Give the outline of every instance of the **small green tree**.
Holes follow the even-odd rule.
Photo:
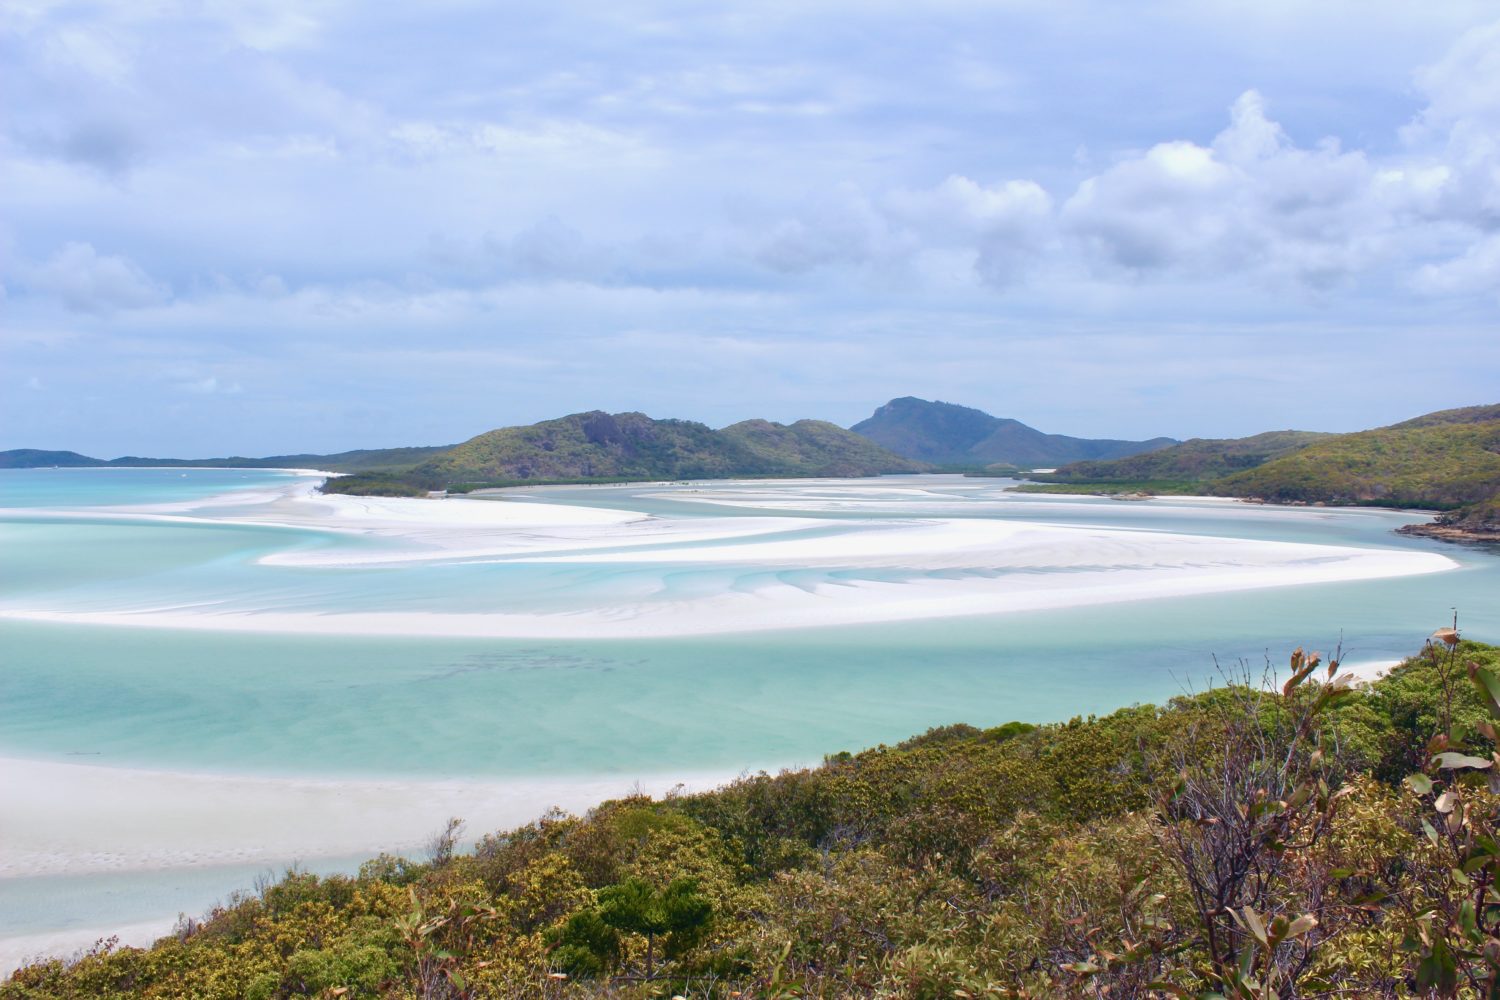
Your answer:
[[[573,915],[564,925],[557,939],[553,961],[575,974],[597,976],[619,960],[621,933],[636,934],[646,937],[645,978],[649,980],[655,977],[656,940],[663,937],[665,958],[676,960],[701,941],[712,921],[712,903],[700,892],[696,880],[689,878],[676,879],[660,891],[640,878],[632,878],[599,891],[597,907]]]
[[[573,976],[585,978],[597,978],[618,963],[620,954],[620,932],[602,920],[597,909],[590,908],[573,914],[565,923],[557,935],[552,953],[553,966]]]

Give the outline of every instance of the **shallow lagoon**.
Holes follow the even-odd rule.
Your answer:
[[[0,755],[30,760],[235,775],[488,780],[657,779],[817,762],[825,753],[898,740],[935,724],[1054,720],[1165,698],[1212,681],[1218,663],[1280,661],[1299,643],[1329,651],[1342,640],[1348,661],[1399,659],[1457,609],[1469,636],[1500,641],[1500,559],[1493,553],[1393,535],[1411,516],[1375,510],[1280,509],[1192,500],[1140,503],[1002,494],[1006,482],[910,477],[863,482],[557,488],[440,503],[542,505],[633,511],[682,526],[762,521],[756,538],[808,544],[935,519],[1042,520],[1056,525],[1440,554],[1458,562],[1450,572],[962,617],[706,635],[573,639],[329,635],[172,629],[0,620]],[[633,553],[698,551],[696,562],[612,561],[608,532],[561,562],[448,554],[407,565],[379,560],[401,547],[389,538],[250,517],[270,494],[307,481],[258,470],[41,470],[0,474],[0,609],[43,606],[71,611],[232,608],[253,613],[521,609],[554,615],[631,595],[694,613],[696,600],[782,588],[965,586],[954,566],[760,565],[701,556],[704,550],[736,551],[734,538],[685,536],[637,544]],[[199,908],[246,884],[245,864],[113,873],[92,902],[86,873],[0,880],[0,935],[141,921]]]

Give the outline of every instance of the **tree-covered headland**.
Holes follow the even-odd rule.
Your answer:
[[[1345,434],[1280,431],[1230,440],[1197,439],[1124,459],[1073,463],[1051,474],[1033,476],[1040,484],[1021,489],[1062,492],[1197,494],[1250,498],[1274,503],[1352,505],[1423,509],[1442,512],[1435,522],[1408,526],[1402,531],[1449,539],[1487,541],[1500,540],[1500,403],[1434,412],[1382,428]]]
[[[1332,661],[1300,652],[1267,676],[1241,667],[1206,692],[1053,725],[947,726],[893,746],[829,756],[820,768],[746,777],[714,793],[610,801],[582,817],[551,813],[522,828],[486,836],[462,854],[451,826],[423,859],[377,857],[352,878],[292,873],[195,921],[146,950],[101,945],[76,960],[36,963],[0,986],[0,998],[163,997],[558,997],[1246,997],[1495,997],[1500,966],[1500,758],[1495,752],[1500,703],[1500,650],[1442,631],[1417,655],[1368,687],[1348,685]]]

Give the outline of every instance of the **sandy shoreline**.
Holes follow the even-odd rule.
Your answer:
[[[493,562],[551,567],[614,568],[616,582],[580,601],[514,607],[502,600],[482,611],[447,612],[438,594],[430,609],[372,607],[355,591],[339,605],[294,610],[233,598],[207,605],[141,595],[133,608],[8,603],[0,617],[62,624],[331,635],[523,638],[630,638],[708,635],[1049,610],[1133,601],[1437,573],[1457,567],[1456,561],[1436,552],[1178,534],[1144,527],[1092,527],[1037,519],[944,517],[953,501],[935,497],[933,516],[841,521],[791,516],[657,517],[623,507],[606,509],[517,500],[368,498],[318,495],[312,482],[302,481],[277,490],[134,509],[130,516],[300,528],[358,537],[357,543],[289,549],[260,556],[260,565],[308,570]],[[929,493],[912,488],[864,488],[833,483],[799,487],[801,499],[782,501],[757,482],[727,496],[738,504],[773,506],[784,501],[832,511],[897,495],[914,504]],[[702,574],[686,590],[675,582],[691,573]]]
[[[2,757],[0,771],[0,899],[13,892],[14,879],[141,873],[140,886],[165,886],[156,892],[138,890],[140,902],[116,901],[130,915],[118,922],[37,928],[21,934],[0,934],[0,978],[24,958],[72,954],[103,937],[118,936],[122,944],[142,946],[171,931],[180,909],[200,912],[170,889],[176,874],[203,868],[207,877],[225,879],[221,887],[201,893],[201,906],[251,887],[244,866],[256,866],[273,875],[293,864],[328,858],[372,858],[385,851],[421,859],[428,839],[453,815],[465,821],[465,846],[486,834],[530,823],[554,807],[580,814],[606,800],[640,792],[655,796],[712,789],[738,776],[727,772],[472,780],[266,778],[126,768]],[[157,896],[179,898],[178,904],[162,907]],[[241,874],[215,876],[217,867]]]
[[[118,946],[145,948],[173,931],[177,920],[175,916],[162,915],[156,918],[119,925],[110,924],[77,928],[59,929],[0,938],[0,981],[24,964],[34,960],[56,957],[67,959],[90,948],[97,942],[114,937]]]
[[[252,863],[272,864],[296,858],[375,854],[416,850],[451,816],[461,816],[474,836],[527,823],[554,807],[580,813],[605,800],[639,791],[658,796],[678,787],[705,791],[737,776],[726,772],[473,780],[271,778],[99,766],[6,757],[0,760],[0,879],[29,876]]]
[[[1400,659],[1377,659],[1341,664],[1339,676],[1350,676],[1355,684],[1366,684],[1371,683],[1385,676],[1395,667],[1405,661]]]

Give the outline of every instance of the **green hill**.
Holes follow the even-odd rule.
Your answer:
[[[465,853],[451,824],[419,859],[379,856],[352,877],[295,873],[228,902],[143,950],[102,943],[74,961],[36,961],[0,985],[0,1000],[199,997],[490,998],[497,1000],[836,998],[1324,997],[1494,996],[1496,930],[1490,889],[1500,875],[1500,795],[1490,785],[1500,650],[1453,637],[1430,645],[1374,685],[1350,691],[1299,652],[1272,685],[1247,669],[1209,692],[1051,725],[944,726],[896,745],[831,755],[817,768],[747,776],[711,793],[609,801],[581,817],[552,813],[516,830],[489,833]]]
[[[978,409],[902,396],[883,405],[870,417],[850,429],[896,454],[927,463],[971,468],[998,465],[1026,468],[1051,467],[1083,460],[1116,458],[1165,447],[1175,443],[1170,437],[1142,441],[1076,438],[1063,435],[1047,434],[1012,419],[995,417]]]
[[[1212,484],[1211,491],[1223,495],[1256,496],[1280,502],[1321,502],[1451,510],[1500,497],[1500,406],[1441,412],[1380,429],[1328,437],[1249,469],[1222,478]]]
[[[1452,539],[1500,540],[1500,405],[1484,405],[1435,412],[1382,428],[1346,434],[1283,431],[1230,440],[1192,440],[1163,450],[1116,461],[1073,463],[1047,476],[1034,476],[1043,491],[1119,492],[1132,489],[1254,498],[1281,503],[1314,503],[1432,509],[1447,512],[1434,524],[1411,525],[1402,531]]]
[[[1387,430],[1401,430],[1443,425],[1489,423],[1500,420],[1500,404],[1487,404],[1437,411],[1392,425]]]
[[[1263,464],[1271,459],[1297,450],[1331,435],[1314,432],[1290,431],[1268,432],[1242,439],[1193,439],[1152,452],[1109,461],[1086,461],[1067,464],[1048,476],[1035,478],[1048,482],[1131,483],[1155,481],[1203,482]]]
[[[718,432],[722,437],[734,442],[752,454],[766,472],[760,474],[781,475],[851,477],[877,473],[924,471],[921,463],[905,459],[854,433],[829,422],[803,419],[788,426],[759,419],[740,422]]]
[[[0,469],[67,468],[100,467],[109,464],[101,460],[70,451],[53,451],[34,449],[14,449],[0,452]]]
[[[761,420],[747,421],[719,430],[691,421],[652,418],[636,412],[616,414],[590,411],[526,426],[495,429],[440,453],[398,477],[354,477],[330,480],[325,489],[331,492],[383,492],[386,486],[437,490],[481,484],[602,480],[704,479],[749,476],[858,476],[923,471],[923,465],[890,453],[851,432],[826,422],[803,420],[788,426]]]

